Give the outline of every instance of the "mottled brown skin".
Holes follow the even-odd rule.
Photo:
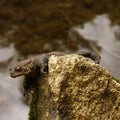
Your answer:
[[[10,76],[14,78],[20,76],[25,76],[25,78],[23,84],[24,89],[25,93],[24,94],[25,96],[31,91],[32,85],[34,81],[33,77],[39,74],[39,75],[47,73],[48,69],[48,61],[50,56],[53,55],[62,56],[67,54],[71,54],[73,53],[68,53],[57,51],[56,52],[52,52],[40,54],[40,55],[29,58],[25,60],[20,61],[17,65],[11,68],[10,69]],[[81,52],[79,51],[74,54],[76,54],[81,55],[85,57],[91,58],[95,63],[99,64],[100,60],[101,59],[99,55],[88,52]]]
[[[25,77],[23,82],[23,86],[24,90],[23,94],[26,101],[29,101],[30,97],[29,98],[30,94],[31,90],[32,90],[32,86],[34,83],[35,76],[37,76],[39,74],[43,74],[47,73],[47,69],[48,57],[46,54],[40,54],[40,55],[29,58],[25,60],[21,60],[23,61],[18,62],[16,66],[12,66],[9,70],[10,70],[10,76],[14,78],[21,76],[24,76]]]
[[[45,54],[40,54],[40,55],[29,58],[25,60],[23,60],[18,63],[17,64],[16,66],[12,66],[9,70],[10,70],[10,73],[11,77],[15,78],[16,77],[26,75],[24,76],[29,75],[30,75],[32,72],[33,74],[38,67],[41,73],[45,73],[48,71],[45,71],[45,69],[47,66],[48,60],[48,56]]]
[[[69,53],[62,52],[56,51],[58,52],[52,52],[41,54],[37,56],[32,57],[25,60],[20,61],[17,65],[10,68],[10,73],[11,77],[15,78],[16,77],[26,75],[28,75],[34,72],[35,72],[36,68],[39,68],[41,74],[42,73],[47,73],[48,60],[51,55],[55,55],[60,56],[68,54]],[[101,56],[88,52],[82,52],[78,51],[77,53],[76,51],[76,54],[81,55],[85,57],[91,58],[95,63],[99,64],[101,58],[99,57]]]

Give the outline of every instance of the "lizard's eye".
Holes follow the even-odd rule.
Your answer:
[[[14,69],[19,72],[22,71],[22,68],[19,66]]]

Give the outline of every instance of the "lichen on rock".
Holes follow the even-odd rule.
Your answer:
[[[96,64],[87,58],[85,58],[82,56],[74,54],[70,54],[70,55],[61,56],[57,56],[53,55],[50,57],[48,66],[49,70],[48,69],[49,72],[47,76],[42,78],[42,80],[46,80],[45,84],[41,86],[39,83],[39,85],[40,89],[44,87],[45,90],[45,86],[49,86],[49,89],[47,93],[50,96],[47,98],[44,93],[39,95],[40,99],[44,97],[44,99],[41,100],[43,100],[47,99],[47,116],[48,116],[46,120],[106,120],[119,120],[120,118],[120,84],[103,68],[100,65]],[[38,116],[38,120],[43,120],[40,118],[44,118],[45,117]],[[41,108],[37,108],[39,113],[41,110],[42,112]],[[38,107],[40,103],[38,103]],[[39,90],[38,93],[40,92]]]

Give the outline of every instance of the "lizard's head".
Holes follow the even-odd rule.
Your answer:
[[[24,60],[20,62],[15,66],[14,66],[9,69],[10,71],[10,76],[14,78],[19,76],[26,75],[30,74],[34,66],[34,62],[33,64],[32,59],[31,61],[27,60]]]

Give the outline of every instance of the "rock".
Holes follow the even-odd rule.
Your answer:
[[[96,64],[89,59],[81,56],[80,55],[72,54],[73,55],[57,56],[52,55],[49,60],[49,67],[48,65],[49,70],[47,71],[49,71],[48,75],[43,75],[39,78],[37,87],[37,91],[33,93],[34,98],[31,104],[30,116],[30,120],[36,119],[34,118],[35,116],[37,120],[120,120],[120,84],[103,68],[100,65]],[[36,94],[36,98],[35,100],[35,96]]]

